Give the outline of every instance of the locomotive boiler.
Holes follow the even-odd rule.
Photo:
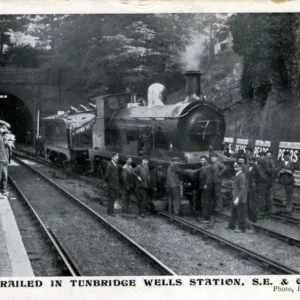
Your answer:
[[[112,152],[119,152],[121,161],[127,156],[132,156],[134,163],[140,163],[142,154],[150,157],[150,167],[158,164],[165,165],[169,164],[173,156],[179,156],[186,165],[198,163],[201,155],[208,155],[209,150],[220,151],[225,133],[225,119],[222,111],[213,104],[201,99],[201,73],[197,71],[190,71],[185,73],[186,79],[186,98],[181,102],[174,104],[167,104],[166,90],[163,85],[156,83],[149,87],[147,100],[144,98],[132,97],[128,94],[102,96],[95,98],[97,110],[96,122],[93,127],[93,148],[89,150],[89,156],[93,169],[101,167],[103,160],[110,159]]]

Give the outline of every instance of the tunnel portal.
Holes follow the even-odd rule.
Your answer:
[[[33,125],[33,117],[31,113],[28,108],[22,100],[15,96],[11,94],[0,93],[0,119],[6,121],[11,125],[11,129],[12,133],[16,135],[16,143],[22,143],[26,142],[27,137],[27,142],[33,141],[33,134],[34,130]],[[28,136],[30,136],[29,141],[28,140]]]

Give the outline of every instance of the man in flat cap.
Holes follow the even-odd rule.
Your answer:
[[[294,163],[291,161],[290,156],[290,152],[288,151],[284,151],[284,156],[283,161],[278,162],[279,176],[279,183],[281,183],[284,188],[286,192],[286,210],[288,214],[292,214],[292,199],[294,187],[294,176],[293,176],[295,169]]]
[[[8,158],[8,151],[5,142],[4,137],[4,133],[8,131],[6,126],[8,123],[4,121],[0,120],[0,180],[2,192],[0,195],[0,199],[4,199],[4,193],[6,196],[7,192],[7,176]]]
[[[171,213],[175,215],[179,215],[180,203],[180,189],[181,181],[180,176],[185,175],[187,175],[187,172],[179,167],[178,165],[180,160],[181,159],[177,157],[173,157],[172,162],[169,166],[167,171],[166,188],[168,192],[169,196],[168,209],[169,213]]]

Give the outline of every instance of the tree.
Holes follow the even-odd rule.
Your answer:
[[[5,52],[6,51],[8,47],[12,47],[13,46],[11,42],[11,33],[14,32],[20,31],[24,32],[28,29],[27,28],[30,23],[30,17],[26,15],[16,16],[18,15],[4,15],[0,16],[0,54],[1,64],[3,67],[6,63],[6,59]]]
[[[39,62],[38,57],[39,52],[31,46],[29,45],[15,45],[17,46],[9,47],[5,54],[6,60],[7,65],[24,68],[36,68],[39,66]]]
[[[251,100],[253,99],[264,104],[271,89],[290,89],[293,76],[293,59],[295,51],[295,36],[294,32],[295,20],[295,14],[237,14],[232,16],[230,23],[230,27],[233,38],[233,48],[236,53],[244,57],[244,68],[241,83],[242,96]]]

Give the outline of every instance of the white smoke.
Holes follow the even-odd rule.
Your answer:
[[[187,46],[185,47],[185,51],[181,54],[180,58],[180,62],[182,70],[184,71],[195,70],[199,70],[201,67],[201,60],[205,54],[208,55],[209,36],[204,34],[196,33],[192,33],[191,36],[190,40]]]

